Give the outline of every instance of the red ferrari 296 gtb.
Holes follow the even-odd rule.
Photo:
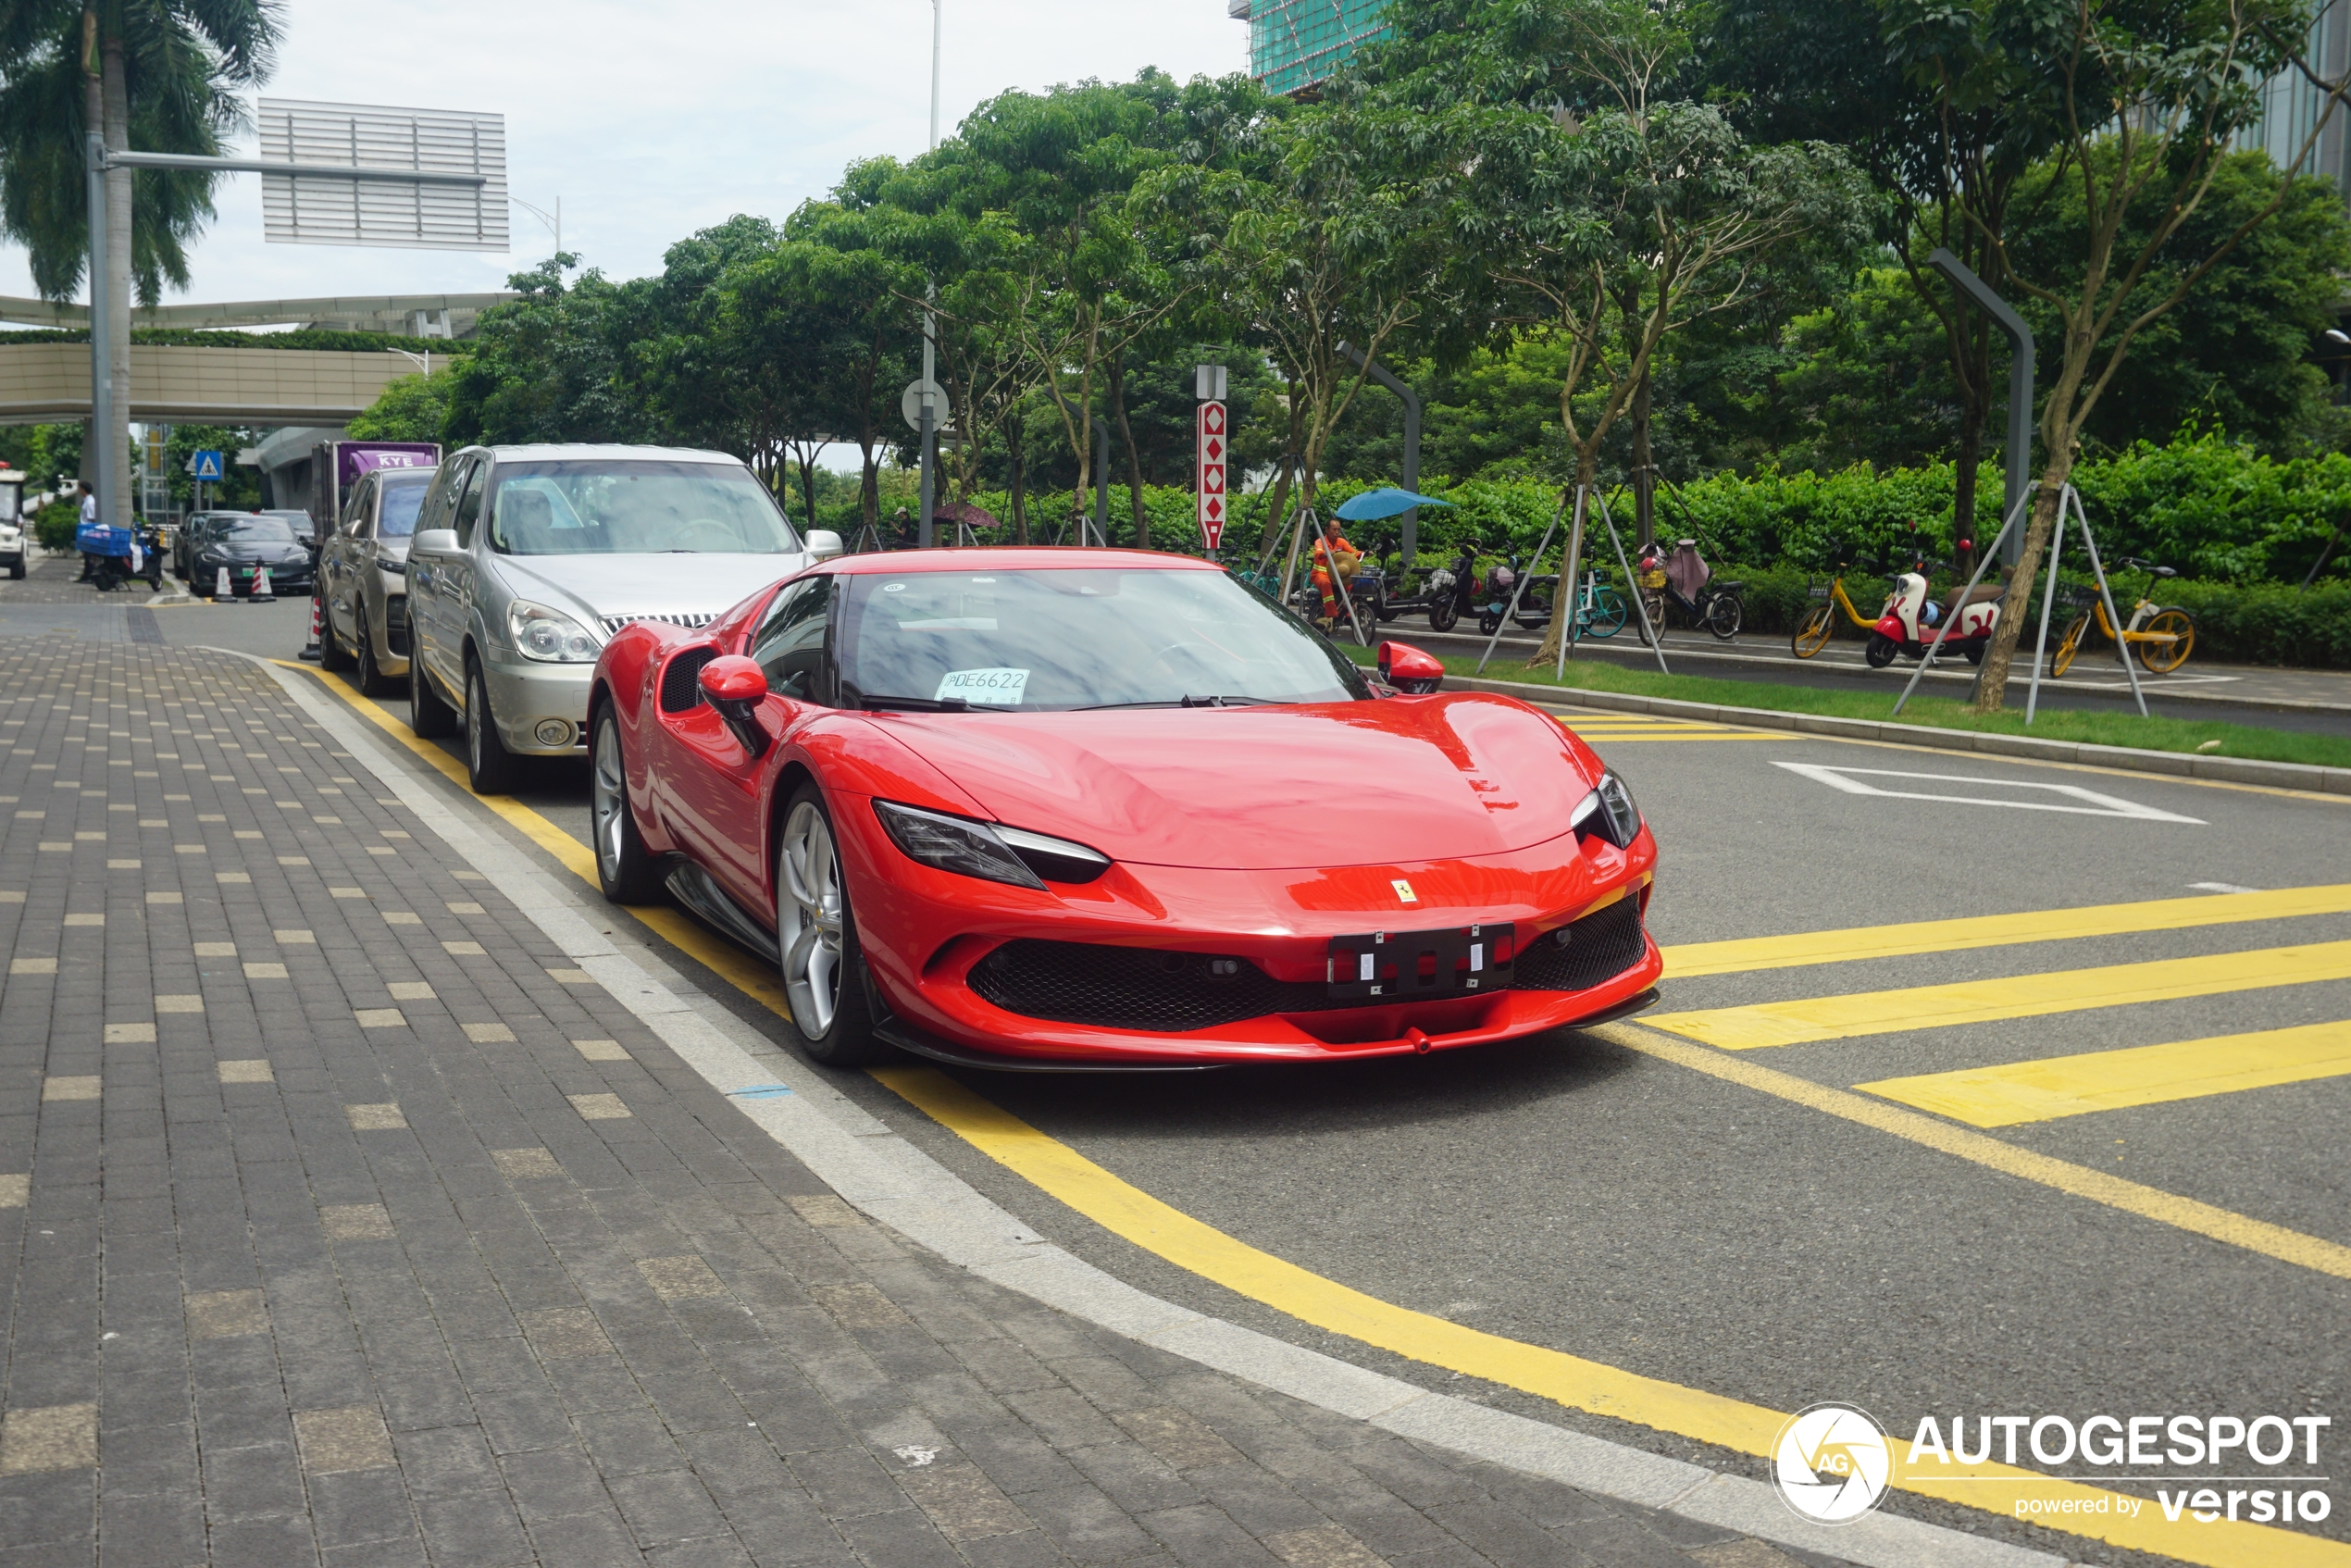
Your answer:
[[[1437,692],[1442,666],[1416,650],[1387,644],[1375,680],[1313,631],[1214,565],[1175,555],[1105,550],[960,550],[854,555],[825,562],[757,592],[700,630],[636,622],[602,650],[590,702],[594,848],[604,893],[622,903],[672,894],[708,922],[779,963],[795,1033],[816,1061],[851,1065],[906,1050],[952,1062],[1026,1069],[1169,1068],[1419,1052],[1495,1041],[1634,1011],[1651,1001],[1662,963],[1643,925],[1657,850],[1630,793],[1583,742],[1541,711],[1499,694]]]

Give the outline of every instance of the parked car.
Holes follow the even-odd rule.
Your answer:
[[[10,579],[20,580],[27,576],[26,520],[23,515],[23,502],[26,476],[20,471],[0,470],[0,568],[5,568]]]
[[[308,515],[292,509],[206,514],[205,529],[190,545],[189,588],[197,594],[216,595],[221,569],[228,569],[230,597],[251,597],[265,566],[269,572],[275,596],[309,595],[315,573],[315,555],[307,542]]]
[[[436,471],[429,467],[389,467],[364,473],[349,492],[340,522],[325,541],[319,560],[322,613],[321,665],[329,670],[354,668],[360,689],[368,695],[389,695],[406,677],[410,646],[406,605],[405,561],[417,519]]]
[[[173,531],[171,560],[171,572],[184,582],[193,580],[194,554],[218,514],[194,513],[186,516]]]
[[[446,736],[463,726],[469,778],[478,792],[505,792],[517,781],[516,757],[578,755],[584,751],[591,675],[605,641],[633,620],[649,618],[689,629],[706,626],[753,582],[770,579],[840,552],[839,536],[820,529],[802,540],[765,485],[739,459],[715,452],[615,445],[520,445],[467,448],[445,459],[424,503],[406,559],[411,724],[419,737]]]
[[[780,968],[794,1032],[815,1061],[848,1066],[901,1049],[969,1065],[1057,1069],[1352,1060],[1471,1046],[1622,1015],[1653,1002],[1662,961],[1644,925],[1658,849],[1629,792],[1586,745],[1536,707],[1496,693],[1437,694],[1443,666],[1416,649],[1384,643],[1376,682],[1324,639],[1211,563],[1155,552],[966,550],[850,555],[757,592],[698,632],[649,622],[622,628],[602,652],[591,694],[591,839],[605,896],[628,903],[671,894]]]

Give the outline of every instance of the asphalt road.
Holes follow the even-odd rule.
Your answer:
[[[1860,1404],[1900,1437],[1930,1416],[2331,1416],[2318,1465],[2271,1473],[2329,1476],[2351,1434],[2351,1282],[2336,1275],[2075,1195],[1588,1034],[1563,1033],[1511,1047],[1394,1062],[1147,1079],[958,1075],[987,1098],[1158,1200],[1276,1257],[1395,1304],[1678,1385],[1789,1412],[1823,1399]],[[1704,728],[1648,735],[1621,717],[1570,715],[1634,789],[1661,846],[1652,930],[1666,946],[2351,882],[2351,803],[1816,739]],[[1685,1031],[1727,1028],[1721,1011],[1810,998],[1894,996],[1844,1005],[1837,1036],[1723,1053],[1827,1089],[2312,1026],[2331,1026],[2333,1060],[2305,1080],[2093,1110],[1988,1129],[1990,1139],[2341,1247],[2351,1246],[2351,970],[2312,949],[2351,938],[2343,912],[2074,939],[2021,925],[2014,943],[1676,978],[1670,964],[1663,1006]],[[1051,1238],[1149,1291],[1384,1371],[1639,1445],[1737,1467],[1742,1457],[1453,1375],[1316,1330],[1147,1252],[1026,1183],[869,1078],[840,1080],[866,1109]],[[156,610],[163,638],[287,655],[299,641],[298,608]],[[582,768],[544,767],[523,800],[577,837],[586,829]],[[1972,1023],[1898,1018],[1905,991],[1984,981]],[[2030,1014],[2031,976],[2165,962]],[[1972,1510],[1903,1494],[1894,1510],[2045,1546],[2061,1543]],[[2206,994],[2148,1001],[2147,989],[2215,956]],[[2042,1467],[2144,1496],[2178,1482],[2123,1482],[2076,1463]],[[2061,1540],[2085,1562],[2143,1560],[2074,1537]],[[2351,1541],[2351,1508],[2301,1530]],[[2093,1081],[2131,1081],[2120,1057],[2089,1065]],[[2208,1067],[2247,1049],[2235,1041],[2189,1052]],[[0,629],[27,614],[0,598]],[[1853,794],[1819,770],[1883,792]]]

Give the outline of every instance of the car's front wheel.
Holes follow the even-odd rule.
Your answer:
[[[499,733],[490,702],[485,677],[478,662],[468,666],[467,701],[463,717],[469,785],[477,794],[511,794],[519,779],[520,761],[506,748]]]
[[[661,880],[635,823],[628,794],[626,765],[618,727],[609,703],[599,703],[591,722],[591,832],[600,885],[604,897],[616,904],[650,903],[656,897]]]
[[[452,709],[442,698],[425,671],[423,660],[412,652],[409,666],[409,684],[410,721],[412,730],[418,738],[430,740],[446,738],[454,732],[457,719]]]
[[[802,783],[787,807],[776,866],[777,934],[792,1033],[811,1058],[827,1066],[852,1067],[889,1058],[893,1051],[872,1033],[877,1009],[859,943],[831,821],[821,794],[813,783]]]

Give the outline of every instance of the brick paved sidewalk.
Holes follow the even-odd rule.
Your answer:
[[[941,1263],[836,1198],[401,808],[256,666],[221,654],[0,637],[0,1270],[7,1337],[0,1382],[0,1564],[725,1564],[983,1567],[1141,1562],[1304,1568],[1598,1563],[1754,1568],[1813,1558],[1432,1450],[1081,1324]]]

